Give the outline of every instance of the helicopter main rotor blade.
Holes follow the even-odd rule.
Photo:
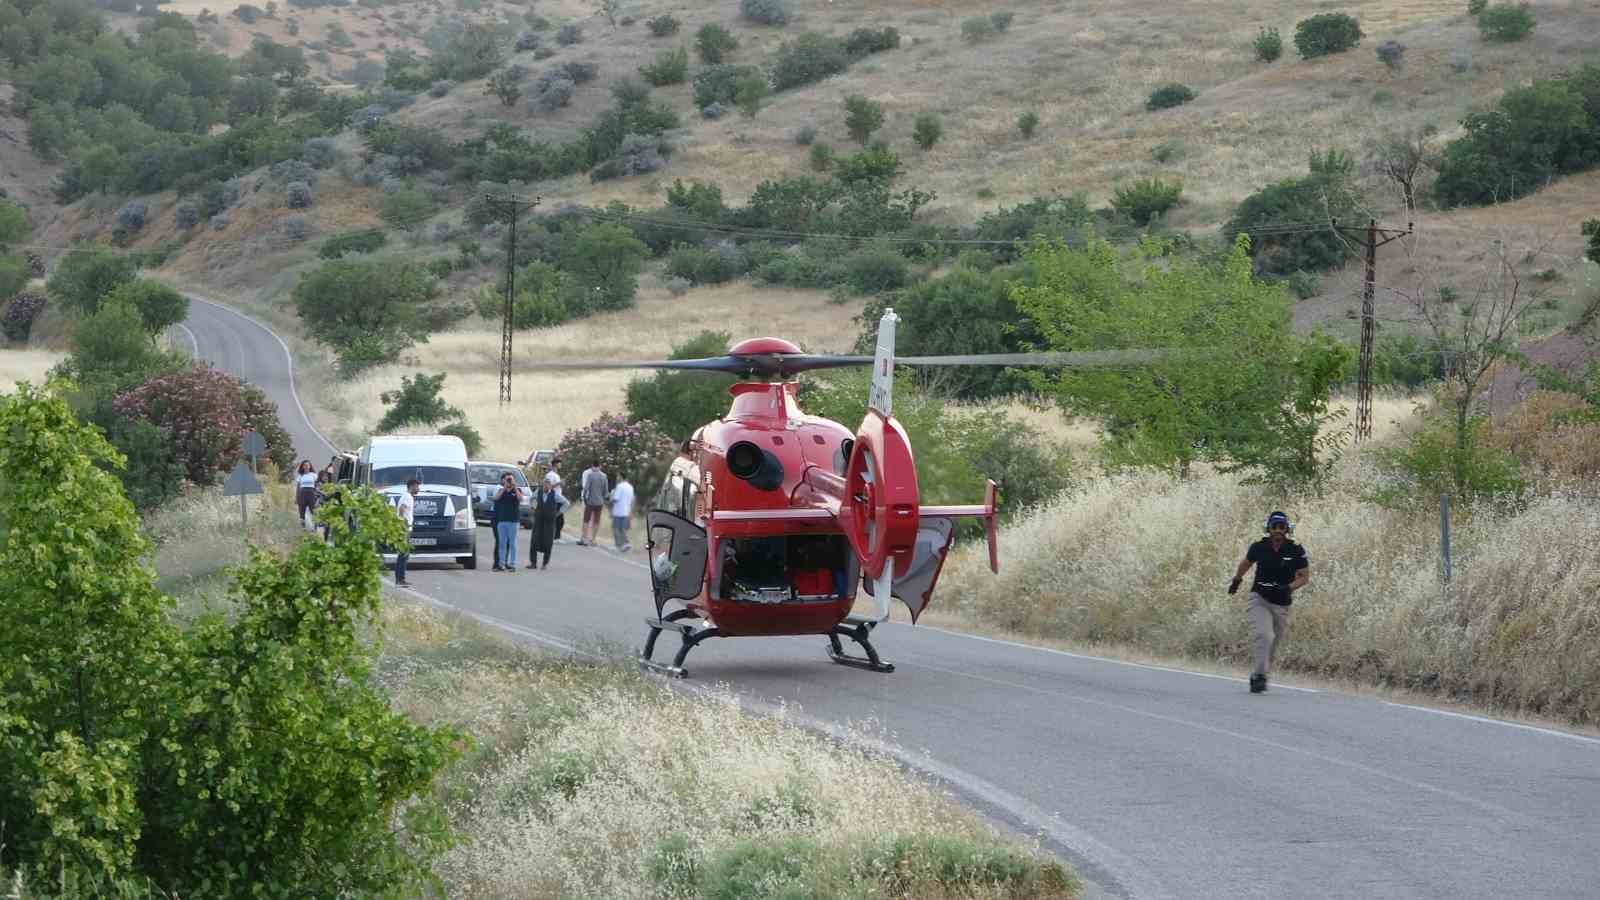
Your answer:
[[[781,376],[809,371],[856,366],[869,366],[875,361],[872,356],[811,354],[756,354],[679,360],[601,361],[558,361],[523,363],[517,368],[539,370],[621,370],[654,369],[721,372],[738,375]],[[913,366],[972,366],[977,365],[1089,367],[1135,365],[1157,361],[1167,356],[1169,351],[1128,349],[1122,350],[909,356],[896,357],[895,364]]]

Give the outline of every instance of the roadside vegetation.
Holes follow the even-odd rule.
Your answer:
[[[238,534],[233,500],[205,490],[174,501],[141,526],[115,480],[96,463],[115,463],[110,446],[57,396],[26,386],[0,400],[0,473],[11,501],[0,511],[6,616],[20,625],[0,635],[0,758],[11,775],[0,788],[0,876],[12,897],[334,895],[703,897],[862,894],[887,897],[1070,898],[1078,893],[1074,874],[1026,843],[1000,834],[942,794],[908,776],[870,740],[832,742],[785,719],[747,717],[730,694],[683,695],[642,677],[630,666],[530,654],[480,630],[412,605],[382,602],[376,544],[399,540],[398,521],[369,492],[335,493],[323,514],[335,540],[325,544],[300,530],[286,486],[273,485],[253,506],[249,534]],[[46,524],[20,528],[19,509]]]

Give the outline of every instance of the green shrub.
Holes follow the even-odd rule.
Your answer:
[[[22,342],[28,339],[34,321],[47,304],[46,296],[37,292],[23,291],[14,295],[7,303],[3,318],[0,322],[5,338],[12,341]]]
[[[815,83],[846,70],[851,60],[845,42],[830,36],[814,32],[805,32],[793,41],[783,43],[776,52],[770,68],[770,81],[775,90],[787,90]]]
[[[1297,23],[1294,42],[1302,59],[1311,59],[1349,50],[1359,45],[1363,34],[1356,19],[1344,13],[1325,13],[1312,16]]]
[[[787,835],[781,838],[743,841],[712,856],[703,867],[703,896],[708,900],[744,900],[755,897],[819,897],[815,877],[822,868],[823,850],[812,838]]]
[[[683,278],[696,285],[723,283],[743,275],[747,270],[748,262],[744,254],[731,244],[721,244],[711,247],[685,244],[681,244],[673,248],[667,259],[665,270],[669,275]]]
[[[153,338],[172,326],[186,319],[189,306],[189,298],[165,284],[146,279],[136,279],[120,285],[104,298],[104,302],[127,302],[138,312],[144,331]]]
[[[815,140],[817,133],[816,127],[808,124],[797,129],[793,134],[793,139],[796,144],[800,146],[810,146]]]
[[[865,56],[898,48],[902,39],[897,29],[891,26],[887,26],[881,29],[859,28],[851,32],[845,43],[845,48],[851,59],[858,59]]]
[[[1014,18],[1014,12],[1003,10],[994,12],[990,15],[989,20],[995,32],[999,33],[1007,31],[1011,25]]]
[[[818,142],[811,145],[808,156],[810,167],[815,171],[821,172],[826,171],[834,164],[835,158],[833,148],[827,142]]]
[[[847,282],[852,289],[861,294],[876,294],[904,287],[909,278],[909,269],[906,259],[891,245],[874,243],[860,248],[849,254],[844,260]]]
[[[1520,41],[1534,30],[1536,22],[1527,3],[1513,5],[1509,3],[1498,3],[1483,10],[1478,16],[1478,26],[1482,40],[1498,42],[1513,42]]]
[[[1467,9],[1469,16],[1476,16],[1483,12],[1488,7],[1488,0],[1468,0]]]
[[[515,280],[516,292],[513,300],[512,317],[513,329],[520,330],[553,326],[568,320],[570,316],[562,300],[564,281],[563,273],[548,263],[536,261],[518,269]],[[480,289],[475,298],[476,310],[481,317],[500,322],[504,316],[505,291],[503,285],[487,285]]]
[[[1600,218],[1584,221],[1580,227],[1580,233],[1588,239],[1585,255],[1590,262],[1600,265]]]
[[[1456,423],[1447,410],[1436,406],[1424,411],[1422,424],[1402,446],[1378,450],[1379,465],[1391,480],[1372,492],[1374,501],[1393,507],[1436,505],[1441,495],[1448,495],[1460,506],[1481,502],[1514,503],[1522,498],[1528,487],[1516,456],[1488,445],[1489,419],[1485,416],[1469,417],[1462,441],[1457,440]]]
[[[674,441],[686,440],[700,426],[727,413],[730,403],[727,388],[738,380],[735,376],[706,372],[680,372],[661,370],[648,377],[632,379],[626,388],[626,409],[631,422],[653,421],[665,435]],[[730,333],[707,330],[673,346],[668,358],[676,360],[720,356],[727,352],[731,341]]]
[[[1261,27],[1253,43],[1253,47],[1258,60],[1271,63],[1281,57],[1282,51],[1282,40],[1277,27]]]
[[[1113,208],[1132,219],[1138,226],[1145,227],[1157,216],[1163,215],[1181,202],[1182,182],[1168,183],[1155,176],[1138,180],[1130,185],[1117,188],[1111,202]]]
[[[687,48],[680,48],[662,51],[658,54],[654,63],[639,68],[640,76],[652,85],[659,86],[683,83],[687,77],[689,59]]]
[[[424,191],[414,186],[407,185],[397,190],[384,192],[381,206],[381,217],[391,226],[406,231],[412,231],[419,227],[423,221],[435,212],[434,200]]]
[[[417,372],[414,377],[402,375],[400,389],[380,392],[380,401],[387,409],[375,428],[377,433],[386,434],[407,427],[432,427],[444,421],[461,418],[463,414],[460,409],[450,405],[442,398],[442,391],[447,374],[442,372],[431,376],[423,372]]]
[[[963,38],[970,43],[977,43],[993,37],[995,33],[994,25],[989,18],[981,16],[973,16],[964,20],[961,27]]]
[[[1153,147],[1150,154],[1156,162],[1167,163],[1182,159],[1186,155],[1187,149],[1185,142],[1180,138],[1170,138]]]
[[[1145,107],[1148,111],[1152,111],[1180,106],[1194,99],[1196,95],[1194,91],[1185,85],[1178,83],[1168,83],[1157,88],[1148,96]]]
[[[771,88],[767,76],[757,73],[750,73],[739,77],[735,83],[735,104],[746,118],[754,118],[771,92]]]
[[[1301,270],[1297,270],[1285,276],[1284,283],[1295,297],[1302,300],[1308,299],[1316,295],[1320,288],[1320,280],[1316,274]]]
[[[881,105],[859,94],[854,94],[846,97],[843,102],[846,113],[846,126],[851,137],[864,146],[873,132],[877,131],[884,123],[884,113]]]
[[[786,25],[791,15],[788,0],[740,0],[740,10],[743,17],[759,24],[778,26]]]
[[[572,460],[599,460],[602,468],[609,474],[624,476],[634,485],[637,497],[650,498],[657,494],[678,444],[649,419],[632,422],[620,415],[605,413],[586,426],[568,431],[557,445],[556,456]],[[558,786],[561,781],[552,779]]]
[[[850,185],[866,181],[889,182],[900,174],[900,161],[898,156],[885,145],[878,143],[869,148],[836,161],[834,168],[836,181],[841,184]]]
[[[670,14],[661,14],[647,20],[647,26],[652,35],[658,37],[669,36],[678,32],[682,23],[675,17]]]
[[[1375,49],[1375,53],[1379,60],[1392,72],[1399,72],[1403,66],[1404,55],[1407,49],[1405,45],[1395,40],[1390,39],[1379,44]]]
[[[1436,340],[1405,333],[1383,333],[1374,342],[1371,375],[1373,384],[1416,391],[1444,378],[1447,352]]]
[[[1030,110],[1020,114],[1017,120],[1017,127],[1022,136],[1026,139],[1031,138],[1035,132],[1040,122],[1040,118],[1036,112]]]
[[[1011,262],[1020,255],[1020,247],[1036,236],[1042,235],[1053,238],[1081,239],[1085,231],[1090,229],[1095,216],[1082,195],[1064,197],[1037,198],[1010,208],[1001,208],[982,217],[977,224],[977,238],[986,241],[1007,242],[990,252],[997,262]]]
[[[320,258],[328,260],[337,260],[350,253],[372,253],[383,247],[387,242],[387,234],[380,230],[373,229],[336,234],[323,241],[318,252]]]
[[[925,151],[930,150],[938,141],[942,135],[942,123],[939,116],[930,112],[923,112],[916,117],[913,132],[913,139],[918,146]]]
[[[1250,252],[1260,273],[1270,275],[1287,275],[1297,270],[1320,271],[1339,266],[1348,258],[1349,246],[1329,225],[1330,219],[1353,220],[1359,213],[1358,199],[1350,185],[1352,162],[1347,155],[1330,150],[1326,155],[1313,154],[1309,176],[1281,181],[1255,192],[1239,204],[1223,230],[1224,238],[1231,242],[1240,232],[1251,235]],[[1302,226],[1291,231],[1279,228],[1284,222]]]
[[[702,60],[705,64],[713,65],[722,63],[726,55],[731,53],[738,48],[738,40],[728,29],[718,23],[707,23],[697,30],[695,46]]]
[[[1470,113],[1461,121],[1465,133],[1447,144],[1440,155],[1434,193],[1440,205],[1500,203],[1532,192],[1556,175],[1573,173],[1592,167],[1599,156],[1593,149],[1600,140],[1600,117],[1590,110],[1600,110],[1600,65],[1591,64],[1565,78],[1536,80],[1528,86],[1506,91],[1492,110]]]
[[[734,104],[739,80],[745,77],[762,75],[761,70],[753,66],[728,64],[715,64],[707,66],[695,75],[693,81],[694,101],[696,106],[703,108],[715,103],[730,106]]]

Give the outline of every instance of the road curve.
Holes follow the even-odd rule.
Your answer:
[[[1600,738],[1283,684],[1255,697],[1236,679],[1036,648],[892,622],[879,630],[877,644],[899,671],[882,676],[830,664],[821,637],[709,641],[690,655],[691,687],[727,683],[756,709],[779,707],[826,732],[865,722],[904,761],[995,818],[1038,836],[1046,847],[1073,861],[1091,882],[1091,896],[1317,898],[1595,897],[1600,885]],[[562,544],[549,571],[467,571],[454,566],[413,567],[411,597],[468,615],[529,642],[577,652],[627,652],[641,643],[649,604],[642,556]],[[287,367],[285,352],[260,326],[196,304],[209,327],[193,330],[202,355],[218,362]],[[299,405],[281,403],[287,428]],[[296,441],[315,430],[297,421]]]
[[[309,421],[294,385],[292,357],[286,343],[261,322],[229,307],[191,294],[188,318],[177,328],[182,335],[179,344],[188,346],[196,359],[208,360],[219,369],[240,377],[261,388],[278,407],[281,422],[294,443],[296,459],[309,458],[321,468],[336,449]]]

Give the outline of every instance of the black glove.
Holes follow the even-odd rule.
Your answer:
[[[1228,594],[1232,595],[1236,593],[1242,582],[1242,577],[1234,577],[1231,581],[1227,590]]]

